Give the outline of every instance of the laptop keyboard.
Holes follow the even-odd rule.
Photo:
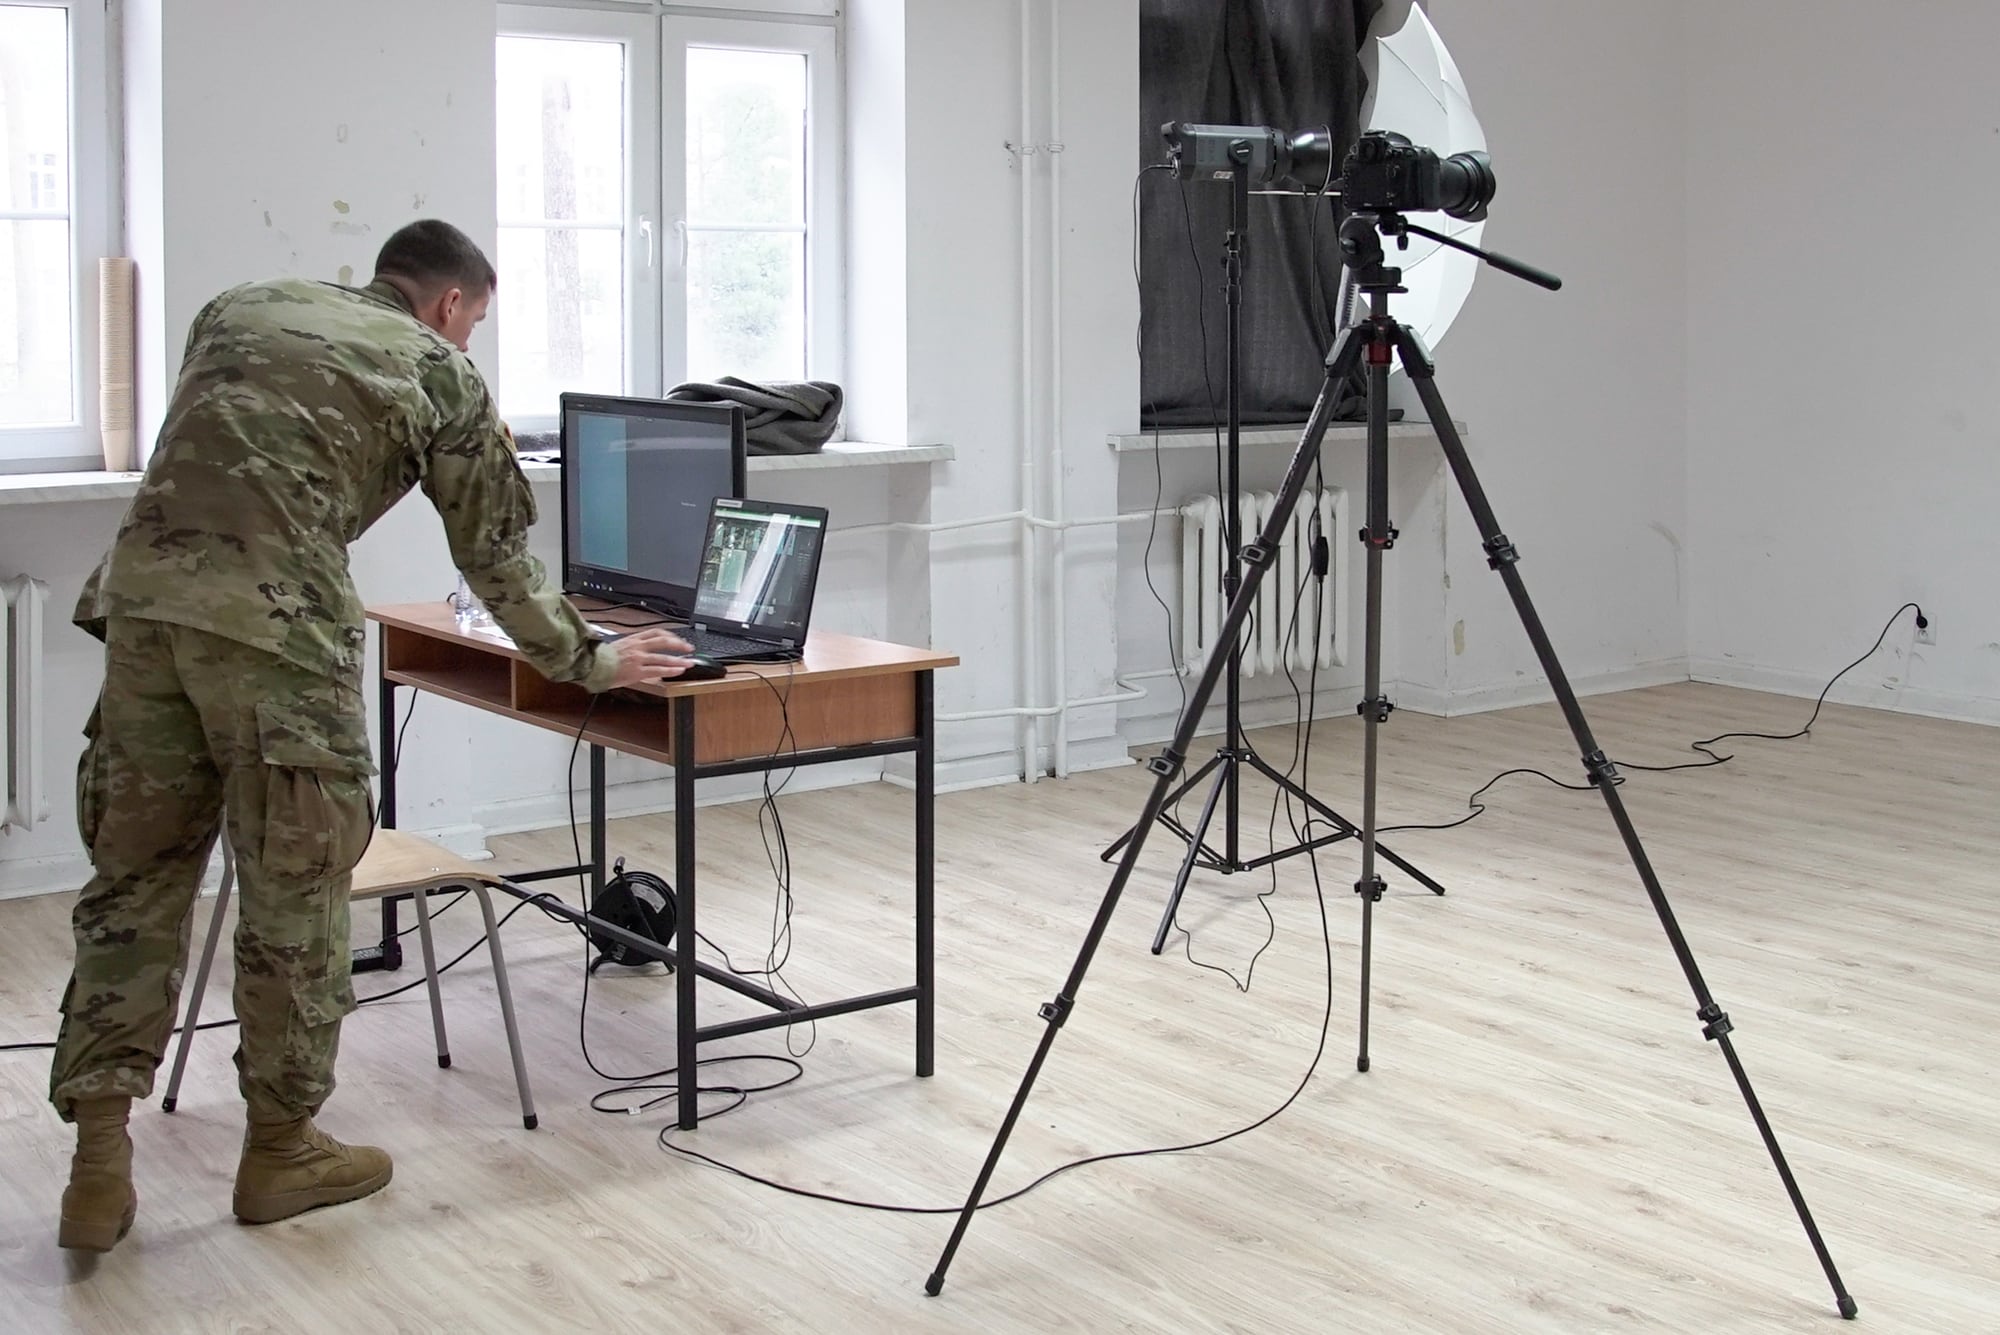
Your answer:
[[[714,658],[739,655],[753,655],[763,657],[777,657],[790,656],[784,646],[771,642],[723,633],[692,628],[682,628],[674,632],[689,642],[695,652]]]

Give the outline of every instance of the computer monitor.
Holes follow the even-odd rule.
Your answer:
[[[563,587],[567,593],[591,596],[684,619],[693,609],[711,506],[718,497],[743,498],[746,484],[745,431],[740,406],[564,393],[560,413]]]

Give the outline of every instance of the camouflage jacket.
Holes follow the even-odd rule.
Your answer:
[[[104,617],[121,614],[190,626],[259,648],[313,671],[345,676],[359,671],[364,645],[363,609],[349,571],[348,546],[413,487],[421,486],[443,520],[453,560],[527,659],[547,677],[603,689],[617,666],[614,654],[599,644],[526,547],[536,505],[483,379],[467,358],[421,323],[396,288],[380,282],[358,290],[299,278],[239,286],[218,296],[197,317],[156,450],[107,556],[85,587],[74,620],[101,638]]]

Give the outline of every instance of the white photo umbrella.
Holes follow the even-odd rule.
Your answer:
[[[1361,60],[1369,81],[1360,116],[1364,129],[1394,131],[1441,156],[1486,148],[1486,141],[1461,76],[1446,47],[1421,7],[1409,0],[1390,0],[1378,14],[1372,39],[1363,44]],[[1413,234],[1407,250],[1388,249],[1387,262],[1401,267],[1408,294],[1394,297],[1391,311],[1435,348],[1468,296],[1480,263],[1475,257]],[[1471,245],[1478,244],[1484,222],[1464,221],[1440,213],[1417,216],[1411,220]]]

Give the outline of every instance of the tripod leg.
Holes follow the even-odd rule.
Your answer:
[[[1361,828],[1253,751],[1245,759],[1275,785],[1306,805],[1309,810],[1337,829],[1337,834],[1316,839],[1307,839],[1295,846],[1246,862],[1241,870],[1254,870],[1270,863],[1361,834]],[[1447,892],[1442,885],[1377,841],[1376,855],[1402,870],[1435,895],[1442,896]]]
[[[1162,953],[1188,882],[1196,862],[1219,799],[1229,785],[1228,776],[1219,776],[1216,784],[1211,788],[1198,821],[1188,842],[1188,852],[1183,860],[1156,931],[1151,947],[1151,953],[1156,956]]]
[[[1398,343],[1403,365],[1424,405],[1456,481],[1479,530],[1490,564],[1500,575],[1581,752],[1589,782],[1599,790],[1696,999],[1703,1035],[1719,1046],[1836,1297],[1840,1315],[1852,1319],[1859,1308],[1842,1283],[1828,1249],[1728,1035],[1732,1029],[1730,1019],[1712,997],[1619,794],[1617,769],[1598,745],[1529,596],[1517,566],[1518,553],[1500,527],[1434,381],[1434,367],[1427,350],[1412,332],[1398,326]]]
[[[1162,811],[1169,810],[1188,792],[1194,789],[1215,767],[1223,762],[1223,756],[1219,753],[1170,792],[1163,803]],[[1107,863],[1112,862],[1132,837],[1136,826],[1127,829],[1100,854],[1100,860]]]
[[[1243,551],[1247,575],[1224,616],[1217,650],[1212,651],[1181,715],[1168,748],[1148,764],[1157,778],[1068,976],[1055,999],[1038,1010],[1047,1025],[925,1289],[932,1297],[941,1292],[949,1267],[986,1190],[1061,1026],[1066,1022],[1091,961],[1105,933],[1147,837],[1164,808],[1167,792],[1184,763],[1202,714],[1229,664],[1227,646],[1237,643],[1259,587],[1268,570],[1306,482],[1328,426],[1337,390],[1360,360],[1359,338],[1345,330],[1327,359],[1327,376],[1258,542]]]
[[[1387,290],[1371,290],[1372,315],[1364,324],[1368,390],[1366,490],[1366,521],[1359,537],[1366,551],[1366,615],[1364,697],[1359,706],[1364,719],[1363,799],[1360,876],[1354,887],[1362,902],[1359,984],[1357,1071],[1369,1070],[1368,1042],[1370,1015],[1373,910],[1387,889],[1376,869],[1377,839],[1378,731],[1392,709],[1381,691],[1381,638],[1383,557],[1397,536],[1388,516],[1388,384],[1393,353],[1393,323],[1387,315]]]

